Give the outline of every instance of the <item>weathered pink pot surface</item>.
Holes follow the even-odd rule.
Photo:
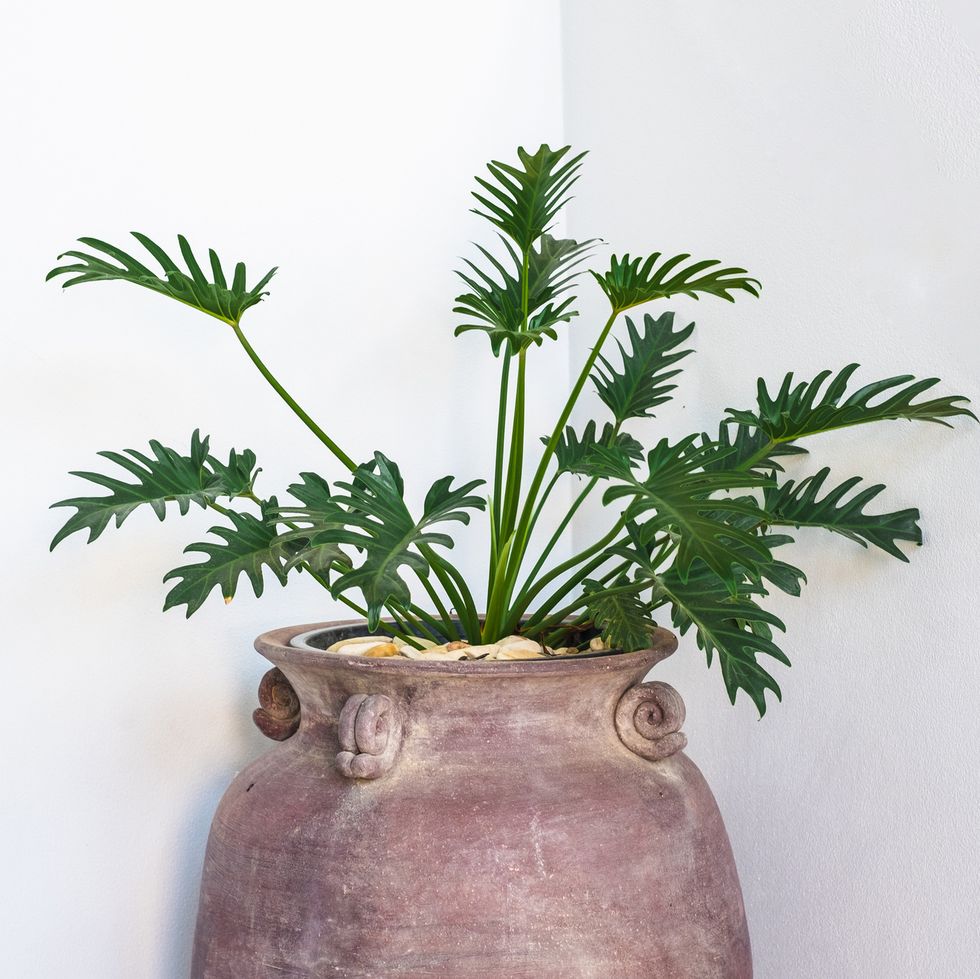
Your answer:
[[[307,979],[311,977],[383,977],[665,979],[748,979],[753,973],[741,894],[727,834],[707,784],[683,751],[683,704],[667,684],[639,684],[650,668],[676,648],[673,635],[658,629],[652,650],[584,659],[466,664],[340,656],[287,645],[308,626],[269,632],[255,644],[290,680],[303,707],[300,729],[242,771],[225,794],[214,820],[206,856],[192,974],[195,979]],[[256,722],[274,737],[289,735],[288,687],[276,689],[270,678]],[[350,623],[342,623],[334,634],[351,634]]]

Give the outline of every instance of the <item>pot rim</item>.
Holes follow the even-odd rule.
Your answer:
[[[525,660],[495,661],[427,661],[396,657],[372,658],[355,655],[344,655],[293,643],[324,631],[365,625],[365,619],[347,619],[285,627],[263,633],[255,641],[255,649],[270,661],[312,666],[335,664],[370,674],[401,675],[484,676],[569,675],[575,673],[600,673],[615,670],[632,670],[647,662],[649,668],[671,655],[678,647],[677,635],[658,626],[651,631],[651,647],[642,650],[610,653],[603,655]]]

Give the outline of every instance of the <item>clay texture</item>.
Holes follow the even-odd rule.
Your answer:
[[[242,771],[226,793],[215,817],[207,849],[192,973],[193,979],[248,979],[334,977],[431,977],[517,979],[750,979],[752,966],[740,889],[725,828],[707,784],[684,752],[683,703],[675,690],[664,683],[641,683],[647,672],[677,646],[672,634],[658,629],[650,651],[587,658],[482,664],[362,658],[289,647],[290,640],[314,626],[268,632],[255,643],[294,689],[301,704],[299,729]],[[294,720],[289,696],[274,674],[264,692],[275,686],[284,717],[267,732],[281,738]],[[357,627],[340,623],[324,627],[323,646]]]

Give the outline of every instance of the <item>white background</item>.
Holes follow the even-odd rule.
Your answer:
[[[804,378],[857,360],[865,380],[907,373],[943,378],[942,391],[980,396],[980,348],[975,287],[980,246],[980,78],[977,61],[980,15],[911,2],[618,3],[615,20],[584,1],[565,4],[566,137],[593,150],[571,219],[575,237],[600,233],[620,250],[685,252],[747,266],[763,281],[762,300],[675,302],[698,325],[679,398],[662,417],[637,430],[646,441],[714,428],[724,408],[751,406],[758,373],[776,382],[790,369]],[[786,620],[791,671],[775,666],[785,696],[760,723],[746,699],[731,710],[716,666],[709,674],[691,636],[659,671],[681,690],[688,705],[689,754],[701,765],[720,802],[740,868],[759,979],[970,979],[980,973],[980,940],[976,920],[980,883],[980,724],[977,640],[980,432],[972,422],[953,429],[893,422],[814,438],[811,458],[787,464],[794,476],[830,463],[841,478],[857,474],[888,485],[881,509],[921,508],[925,547],[909,549],[910,565],[819,531],[801,532],[795,558],[810,576],[802,600],[779,596],[770,606]],[[589,338],[576,330],[579,359]],[[577,527],[584,540],[596,516]]]
[[[57,253],[82,233],[121,242],[130,227],[171,242],[178,231],[259,273],[280,264],[270,299],[245,319],[253,342],[296,395],[355,456],[378,448],[400,460],[415,494],[440,474],[485,475],[494,407],[493,364],[480,337],[452,341],[453,268],[481,227],[467,211],[472,176],[486,159],[546,140],[593,150],[569,217],[573,234],[606,238],[618,251],[683,250],[747,265],[765,283],[762,301],[675,303],[697,320],[697,353],[676,404],[637,432],[648,439],[714,426],[725,406],[749,406],[758,372],[772,378],[860,361],[865,379],[908,371],[944,377],[943,389],[979,396],[976,300],[980,20],[965,3],[651,3],[343,4],[171,3],[165,9],[104,1],[8,11],[3,34],[3,417],[5,545],[2,595],[8,708],[3,713],[4,971],[42,979],[178,979],[186,973],[201,859],[210,815],[231,774],[264,746],[248,720],[263,663],[249,648],[254,635],[273,625],[329,618],[339,609],[302,579],[257,601],[245,590],[228,609],[214,598],[188,624],[176,610],[161,616],[161,576],[214,521],[201,511],[162,523],[142,513],[89,548],[76,537],[48,556],[45,545],[66,514],[45,506],[84,487],[65,471],[96,466],[96,450],[142,446],[150,436],[179,445],[200,425],[220,448],[251,446],[264,466],[261,486],[280,491],[298,469],[338,469],[271,394],[221,324],[122,285],[61,291],[40,281]],[[927,546],[907,565],[818,533],[805,534],[796,557],[811,577],[805,600],[777,600],[794,669],[778,671],[785,697],[760,723],[746,700],[733,709],[689,636],[663,672],[687,698],[691,749],[718,795],[741,870],[759,978],[970,977],[980,952],[975,923],[978,819],[976,604],[980,431],[894,424],[824,437],[798,471],[824,463],[889,484],[887,507],[921,506]],[[548,429],[601,310],[587,285],[572,344],[535,352],[531,435]],[[478,533],[461,564],[476,570],[483,555]],[[602,519],[593,511],[576,528],[584,541]]]

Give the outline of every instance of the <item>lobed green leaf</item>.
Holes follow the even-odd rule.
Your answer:
[[[860,477],[848,478],[818,499],[831,470],[825,467],[815,474],[798,482],[790,480],[781,486],[771,485],[765,489],[763,507],[766,512],[766,521],[771,525],[781,525],[821,527],[854,541],[866,547],[870,544],[907,563],[908,559],[897,545],[896,541],[907,541],[921,546],[922,540],[918,509],[912,508],[887,513],[871,514],[864,512],[866,506],[886,488],[882,483],[867,486],[853,495],[848,496],[862,481]]]
[[[651,640],[651,631],[654,626],[651,616],[651,603],[641,598],[639,591],[610,591],[614,588],[626,588],[629,584],[629,579],[622,577],[607,585],[588,578],[583,583],[587,601],[586,608],[601,636],[611,648],[630,651],[648,648]]]
[[[161,521],[166,517],[167,503],[176,503],[182,516],[193,503],[203,508],[223,497],[232,498],[250,492],[258,472],[255,455],[251,450],[231,451],[226,464],[209,453],[209,437],[201,437],[198,429],[192,435],[189,453],[184,455],[152,439],[149,444],[150,455],[131,449],[121,452],[105,451],[98,453],[135,479],[128,481],[118,476],[78,470],[71,473],[109,491],[108,495],[70,498],[52,504],[52,508],[73,507],[76,511],[58,531],[51,543],[51,549],[71,534],[88,530],[88,543],[95,541],[112,521],[119,528],[132,512],[142,506],[149,506]]]
[[[58,259],[73,258],[74,262],[56,267],[47,274],[46,281],[61,276],[68,276],[62,283],[63,288],[95,281],[126,281],[162,294],[197,309],[233,326],[237,326],[246,310],[260,302],[268,292],[263,290],[278,269],[272,268],[249,290],[246,285],[246,267],[241,263],[237,264],[232,286],[228,288],[218,255],[212,250],[208,250],[213,279],[208,281],[184,235],[178,235],[178,244],[188,270],[182,270],[158,244],[139,232],[131,232],[161,266],[163,277],[118,247],[95,238],[85,237],[78,239],[80,243],[103,254],[71,250],[59,255]]]
[[[595,370],[591,377],[599,397],[612,413],[616,422],[620,424],[628,419],[653,417],[653,409],[669,401],[677,384],[667,383],[682,372],[673,366],[694,351],[690,349],[676,349],[690,337],[694,329],[694,322],[674,332],[674,312],[666,312],[656,319],[649,314],[644,315],[642,330],[638,329],[632,319],[626,318],[629,350],[617,341],[621,357],[621,367],[617,370],[605,356],[600,353]]]
[[[458,336],[471,331],[484,332],[489,337],[493,353],[497,355],[505,343],[515,353],[533,344],[541,345],[545,337],[557,339],[557,326],[572,319],[578,313],[570,307],[576,298],[565,294],[573,287],[578,268],[593,245],[593,241],[577,242],[570,239],[556,239],[544,233],[528,253],[527,325],[524,324],[523,259],[506,239],[502,238],[510,264],[506,265],[486,248],[476,246],[492,268],[488,272],[468,260],[464,260],[469,271],[456,273],[472,291],[457,296],[453,311],[467,317],[467,321],[456,327],[454,334]]]
[[[776,393],[772,395],[763,379],[758,380],[758,401],[756,410],[727,409],[730,421],[757,429],[774,443],[782,443],[841,428],[880,421],[902,419],[927,421],[949,426],[944,419],[957,416],[977,417],[966,406],[970,401],[964,396],[956,395],[916,402],[917,397],[940,382],[937,378],[915,379],[913,375],[901,375],[870,383],[845,397],[850,379],[859,366],[851,363],[834,376],[832,370],[821,371],[813,380],[794,384],[794,374],[788,372]]]
[[[184,604],[188,618],[199,609],[214,588],[219,588],[227,604],[234,598],[240,577],[245,574],[256,597],[260,597],[264,589],[263,571],[267,567],[279,582],[285,586],[288,572],[289,549],[278,538],[274,511],[278,502],[273,497],[259,516],[244,512],[228,511],[227,516],[232,526],[215,526],[208,531],[220,539],[220,543],[208,541],[192,543],[185,549],[185,553],[202,553],[207,556],[204,561],[183,566],[168,572],[163,581],[178,580],[165,599],[164,610]]]
[[[698,446],[694,435],[674,445],[664,439],[647,456],[648,474],[642,481],[623,470],[609,470],[610,477],[622,481],[606,490],[603,501],[607,504],[622,499],[628,500],[626,515],[632,521],[649,514],[645,523],[651,530],[669,532],[678,540],[674,567],[682,580],[686,578],[695,559],[701,559],[735,593],[739,567],[757,578],[759,562],[771,561],[771,555],[763,537],[739,528],[730,519],[742,515],[761,525],[764,516],[751,498],[712,497],[714,493],[765,485],[770,480],[758,474],[728,470],[706,471],[705,461],[717,457],[715,446]]]
[[[643,459],[643,447],[632,435],[616,431],[612,423],[606,422],[601,435],[596,435],[596,421],[590,420],[579,437],[571,425],[566,427],[555,449],[555,457],[559,473],[569,473],[584,475],[606,476],[612,467],[631,469],[634,463]],[[548,444],[548,437],[541,437],[540,442]]]
[[[472,211],[490,222],[511,239],[523,254],[551,225],[557,213],[569,199],[568,192],[577,179],[584,153],[568,158],[570,145],[554,150],[544,144],[533,154],[522,147],[517,149],[518,166],[492,160],[487,166],[491,179],[475,177],[480,189],[472,194],[480,206]]]
[[[685,579],[673,569],[663,575],[656,591],[653,604],[670,602],[673,625],[683,637],[692,626],[696,629],[697,645],[705,651],[709,668],[716,653],[729,698],[734,705],[739,690],[745,690],[762,717],[766,710],[766,692],[771,691],[781,700],[781,692],[777,681],[757,659],[758,654],[767,655],[789,667],[790,661],[772,639],[772,627],[785,631],[784,623],[775,615],[763,609],[752,598],[762,592],[760,587],[741,581],[737,593],[733,597],[725,581],[699,561]]]
[[[704,260],[682,267],[690,255],[685,253],[660,262],[662,253],[657,252],[645,258],[632,258],[626,253],[621,259],[612,255],[609,271],[603,273],[591,272],[607,297],[614,312],[621,312],[643,303],[676,295],[686,295],[697,300],[702,295],[711,295],[734,302],[731,292],[741,290],[758,297],[761,286],[757,280],[746,275],[746,270],[735,267],[720,267],[719,260]]]

